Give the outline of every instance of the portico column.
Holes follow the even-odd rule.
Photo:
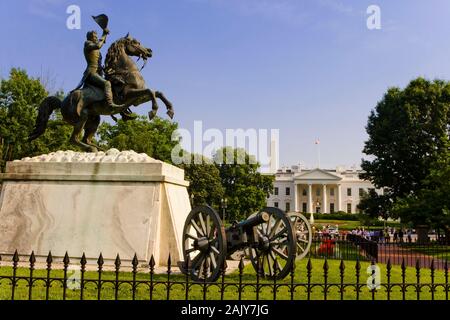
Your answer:
[[[341,204],[341,186],[339,183],[337,186],[337,211],[342,211]]]
[[[326,184],[323,184],[322,197],[322,204],[321,213],[327,213],[327,191]]]
[[[313,209],[312,194],[312,184],[308,184],[308,213],[313,213]]]
[[[298,212],[299,211],[298,208],[298,189],[299,189],[297,184],[294,184],[294,212]]]

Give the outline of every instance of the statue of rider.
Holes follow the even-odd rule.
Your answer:
[[[84,45],[84,55],[87,63],[87,67],[83,75],[83,77],[80,83],[75,90],[82,88],[83,84],[87,83],[104,90],[106,101],[109,106],[116,111],[121,112],[126,105],[118,105],[114,103],[111,82],[103,78],[102,56],[100,50],[104,44],[109,33],[109,29],[105,28],[101,38],[99,41],[96,31],[89,31],[86,36],[87,39]]]
[[[84,46],[84,55],[87,63],[87,67],[79,84],[74,90],[82,88],[85,83],[87,83],[104,90],[105,98],[106,102],[114,111],[119,112],[125,121],[135,119],[136,117],[128,107],[125,111],[125,105],[118,105],[114,103],[111,82],[103,78],[102,56],[100,50],[106,42],[106,38],[109,33],[109,29],[107,27],[109,18],[103,14],[95,17],[92,17],[99,26],[103,29],[102,39],[98,40],[98,34],[94,31],[89,31],[86,36],[86,40]],[[116,116],[110,115],[116,122],[117,120]]]

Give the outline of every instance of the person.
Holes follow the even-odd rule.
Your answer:
[[[109,33],[109,29],[104,29],[102,36],[99,41],[96,31],[88,31],[86,35],[86,40],[84,44],[84,54],[87,64],[82,80],[75,90],[79,89],[87,83],[104,90],[105,98],[108,105],[114,110],[121,113],[126,105],[118,105],[114,103],[111,82],[103,78],[102,56],[100,50],[106,42],[106,38]]]
[[[403,239],[404,235],[403,229],[400,229],[399,234],[398,233],[400,243],[403,243]]]
[[[393,242],[396,243],[397,241],[398,236],[397,231],[394,227],[393,240]]]
[[[412,233],[411,229],[408,229],[407,232],[407,237],[408,243],[411,243],[412,241]]]

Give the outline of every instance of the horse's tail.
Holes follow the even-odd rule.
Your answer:
[[[51,96],[44,99],[40,105],[39,108],[38,114],[34,128],[32,132],[29,136],[28,141],[31,141],[36,139],[44,133],[47,127],[48,121],[53,111],[57,109],[61,108],[62,103],[59,97]]]

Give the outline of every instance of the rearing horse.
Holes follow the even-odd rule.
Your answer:
[[[146,87],[145,82],[132,56],[144,59],[144,67],[148,58],[152,57],[152,50],[143,46],[128,34],[112,44],[108,50],[105,62],[105,69],[106,79],[112,82],[114,101],[118,104],[125,104],[123,108],[112,109],[106,102],[103,90],[88,84],[81,89],[70,92],[62,101],[56,96],[48,97],[41,103],[33,132],[29,135],[29,142],[44,134],[50,116],[55,109],[60,109],[64,120],[74,127],[70,140],[74,144],[89,152],[96,152],[98,147],[91,142],[100,123],[101,115],[113,115],[124,111],[131,106],[137,106],[148,101],[152,101],[152,109],[149,113],[150,120],[155,117],[158,109],[157,97],[166,105],[168,117],[173,118],[174,113],[172,105],[161,91],[153,91]],[[84,129],[84,135],[80,142],[80,134]]]

